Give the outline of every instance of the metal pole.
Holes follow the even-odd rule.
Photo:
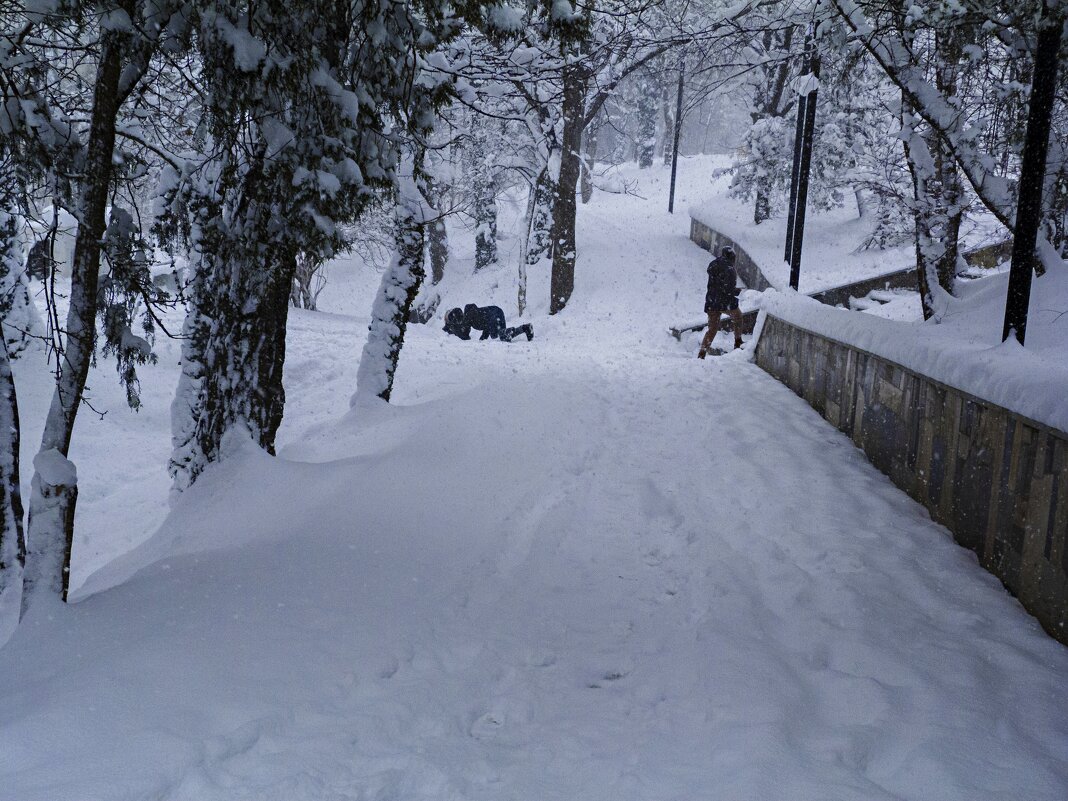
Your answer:
[[[789,202],[784,255],[784,262],[789,263],[792,255],[796,206],[805,114],[807,95],[798,96],[796,127]],[[807,74],[807,65],[801,75]]]
[[[674,131],[670,187],[668,212],[673,213],[674,205],[679,147],[681,133],[684,80],[684,60],[680,60],[675,121]]]
[[[1055,95],[1058,55],[1064,19],[1050,13],[1050,0],[1046,0],[1042,7],[1035,57],[1028,120],[1018,190],[1017,210],[1013,234],[1013,244],[1002,341],[1014,333],[1021,346],[1025,340],[1035,250],[1042,213],[1041,203],[1052,108]]]
[[[805,107],[804,130],[802,145],[792,242],[790,285],[796,291],[799,286],[799,281],[804,228],[814,132],[815,115],[817,103],[817,89],[813,88],[807,95]],[[811,57],[811,66],[812,79],[818,80],[820,71],[819,59],[814,50]]]

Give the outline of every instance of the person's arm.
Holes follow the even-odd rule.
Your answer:
[[[454,325],[447,323],[442,329],[447,333],[463,340],[470,340],[470,328],[462,325]]]

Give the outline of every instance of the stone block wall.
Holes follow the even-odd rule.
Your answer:
[[[1068,645],[1068,435],[861,350],[814,333],[769,315],[765,321],[756,352],[757,364],[799,394],[829,422],[851,437],[873,464],[952,532],[958,543],[976,552],[982,565],[995,574],[1055,638]]]

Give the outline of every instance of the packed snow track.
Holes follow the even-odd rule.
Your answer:
[[[158,535],[113,568],[112,577],[145,563],[131,579],[52,617],[32,618],[0,656],[8,700],[0,712],[0,799],[72,799],[698,799],[1063,798],[1066,790],[1068,659],[993,579],[798,398],[739,358],[700,363],[689,357],[608,356],[598,363],[550,358],[534,342],[478,387],[406,406],[365,410],[365,418],[319,429],[277,461],[252,453],[236,458],[188,496]]]

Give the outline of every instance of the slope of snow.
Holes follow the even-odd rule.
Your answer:
[[[288,402],[279,459],[249,450],[208,471],[153,534],[130,551],[142,525],[122,503],[163,504],[166,482],[134,477],[113,504],[85,497],[78,512],[116,558],[88,578],[69,608],[39,608],[0,653],[0,801],[220,800],[651,799],[1062,799],[1068,795],[1068,651],[1048,637],[993,578],[798,397],[737,354],[698,362],[694,336],[678,344],[664,333],[670,324],[701,311],[706,255],[687,241],[688,218],[664,213],[667,173],[641,175],[641,199],[602,193],[580,210],[579,269],[573,302],[561,316],[544,317],[545,276],[532,276],[533,343],[461,342],[430,325],[410,327],[392,403],[347,412],[376,275],[334,264],[326,313],[292,315],[286,376]],[[149,456],[126,453],[141,441],[166,455],[166,429],[150,398],[142,417],[120,411],[83,428],[78,472],[115,475]],[[514,260],[445,288],[447,303],[498,301],[513,318]],[[130,420],[140,421],[120,452],[99,447]],[[160,386],[176,367],[173,352],[158,365]],[[703,191],[700,181],[685,179],[681,203]]]
[[[847,203],[844,207],[820,213],[807,212],[803,243],[799,290],[807,293],[908,268],[915,265],[914,249],[909,244],[885,250],[860,250],[859,246],[871,232],[873,220],[859,218],[854,203]],[[757,226],[752,223],[753,203],[729,197],[730,174],[716,173],[731,164],[729,157],[695,159],[694,169],[707,175],[704,188],[688,208],[689,215],[737,242],[761,268],[768,281],[776,288],[788,287],[790,272],[784,257],[786,216],[774,217]]]

